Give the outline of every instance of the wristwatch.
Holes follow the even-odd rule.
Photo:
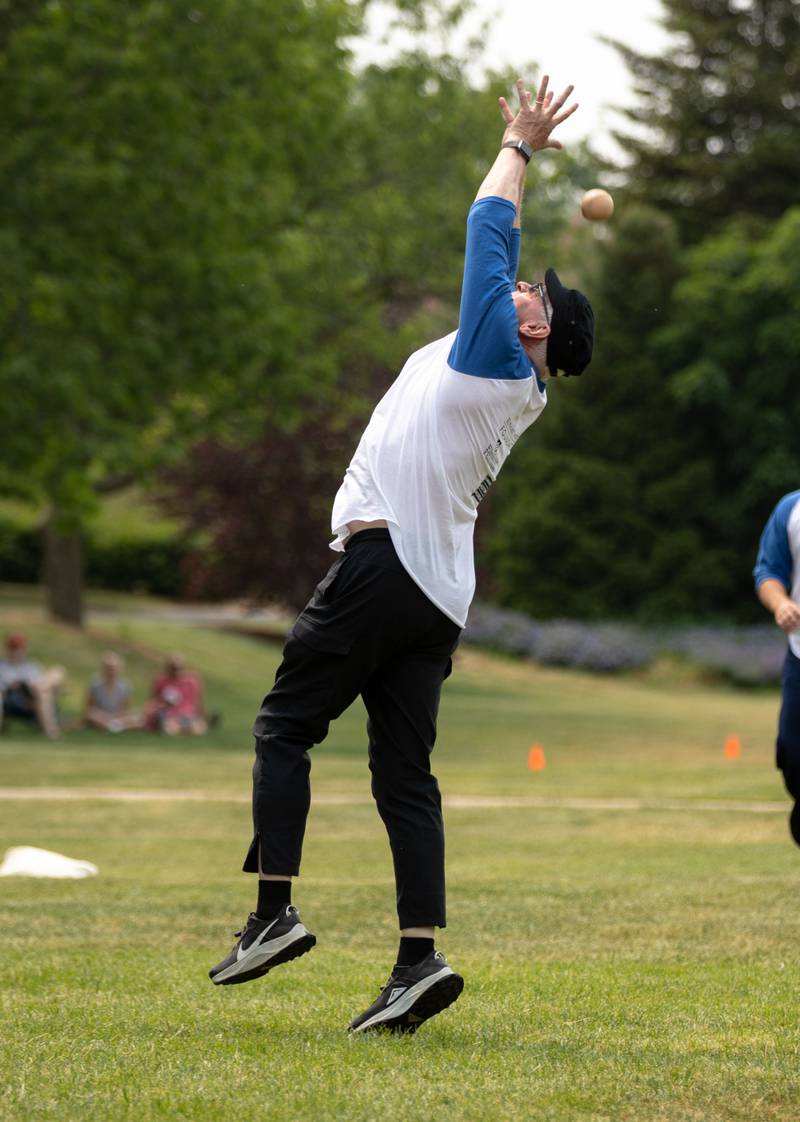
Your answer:
[[[533,153],[533,149],[528,143],[523,140],[509,140],[502,144],[501,148],[512,148],[518,151],[523,157],[526,163],[529,163]]]

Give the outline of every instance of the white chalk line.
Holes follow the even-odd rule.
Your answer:
[[[767,814],[787,812],[788,803],[773,801],[709,800],[685,798],[566,797],[452,795],[443,797],[444,806],[449,810],[512,809],[608,811],[615,812],[677,811]],[[201,791],[157,789],[140,790],[56,787],[0,787],[0,801],[103,801],[128,803],[161,802],[223,803],[250,804],[250,794],[229,794]],[[368,805],[373,801],[369,796],[319,793],[313,796],[314,804],[322,806],[347,806]]]

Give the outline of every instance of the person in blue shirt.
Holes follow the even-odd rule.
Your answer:
[[[754,574],[757,595],[764,607],[773,614],[776,625],[789,637],[782,678],[782,697],[776,749],[776,765],[782,772],[786,788],[795,801],[789,820],[791,834],[795,842],[800,846],[800,490],[784,495],[774,509],[762,533]]]

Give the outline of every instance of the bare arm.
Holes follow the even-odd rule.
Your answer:
[[[789,597],[787,590],[781,582],[775,579],[766,579],[758,586],[757,593],[759,599],[764,607],[773,614],[777,626],[783,631],[787,633],[800,629],[800,606]]]
[[[547,90],[549,79],[546,74],[542,79],[535,102],[522,79],[517,79],[516,86],[520,101],[520,109],[514,117],[505,98],[499,98],[500,108],[507,125],[503,140],[524,140],[535,152],[546,148],[561,149],[562,143],[550,135],[554,128],[572,115],[578,107],[577,102],[561,112],[574,87],[570,84],[557,100]],[[492,196],[508,199],[516,208],[515,227],[520,225],[521,205],[527,164],[523,156],[514,149],[501,149],[478,191],[475,201]]]

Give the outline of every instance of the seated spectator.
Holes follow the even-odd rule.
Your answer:
[[[50,739],[56,739],[60,734],[56,710],[56,694],[64,679],[64,669],[59,667],[44,668],[27,658],[27,638],[23,633],[15,632],[7,635],[5,642],[6,657],[0,660],[0,726],[4,717],[13,717],[34,721]]]
[[[144,719],[141,714],[130,711],[131,688],[122,676],[124,664],[122,658],[114,652],[108,651],[101,658],[101,673],[92,680],[87,694],[84,712],[84,725],[93,728],[113,733],[144,727]]]
[[[207,732],[209,725],[203,710],[202,684],[198,675],[187,670],[182,656],[174,653],[166,661],[164,671],[155,678],[145,715],[147,727],[153,731],[160,731],[168,735],[189,734],[197,735]]]

